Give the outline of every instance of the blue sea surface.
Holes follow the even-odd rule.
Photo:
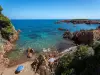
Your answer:
[[[76,27],[71,24],[63,23],[59,24],[55,24],[55,22],[58,20],[11,20],[12,23],[18,31],[19,28],[22,32],[20,33],[20,37],[18,41],[16,42],[16,46],[14,51],[10,52],[8,55],[9,58],[13,58],[20,57],[21,54],[29,47],[30,47],[36,50],[36,51],[40,51],[44,48],[56,48],[59,43],[63,41],[65,41],[62,37],[63,33],[64,33],[63,31],[59,31],[58,28],[65,28],[70,30],[71,32],[78,31],[81,29],[94,29],[99,25],[90,25],[82,24],[76,25]]]

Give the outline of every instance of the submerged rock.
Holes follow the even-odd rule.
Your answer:
[[[66,31],[66,29],[62,28],[58,28],[58,30],[62,31]]]

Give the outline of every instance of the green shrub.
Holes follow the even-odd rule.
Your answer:
[[[0,28],[1,34],[4,39],[9,40],[11,35],[13,35],[14,31],[14,30],[13,26],[8,18],[1,13],[0,14]],[[3,9],[0,5],[0,13]]]
[[[100,43],[98,46],[94,48],[95,52],[95,55],[100,55]]]
[[[62,75],[73,75],[74,73],[75,72],[73,68],[69,69],[68,69],[61,74]]]
[[[3,31],[7,33],[13,33],[13,29],[12,26],[8,26],[4,28],[2,28],[2,32]]]
[[[78,46],[77,51],[74,53],[75,57],[76,58],[80,58],[78,57],[82,58],[86,57],[88,54],[88,46],[83,45],[79,45],[81,46]]]
[[[73,58],[69,55],[66,55],[62,57],[59,62],[59,66],[62,66],[65,70],[67,68],[72,61]]]
[[[3,9],[1,6],[0,4],[0,14]]]
[[[59,60],[59,65],[58,65],[59,67],[58,67],[59,68],[58,71],[60,74],[59,75],[73,75],[74,74],[75,75],[76,74],[77,75],[77,74],[80,74],[81,72],[84,71],[86,65],[85,62],[86,61],[85,58],[88,58],[89,57],[88,54],[89,54],[88,49],[89,47],[84,45],[81,45],[77,47],[77,50],[74,52],[70,54],[66,54],[65,56],[62,57],[62,58],[60,58],[60,60]],[[76,74],[76,73],[78,73]],[[91,50],[90,50],[91,51]],[[80,59],[81,58],[81,59]],[[59,71],[60,71],[60,72]],[[56,75],[57,75],[57,74]]]

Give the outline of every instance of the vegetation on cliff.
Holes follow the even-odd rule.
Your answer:
[[[0,75],[1,73],[4,69],[4,68],[8,66],[9,62],[9,59],[4,57],[5,53],[10,51],[11,49],[12,51],[13,45],[11,40],[15,41],[15,40],[18,35],[17,36],[16,31],[8,18],[2,14],[2,11],[3,9],[0,5]],[[15,39],[14,40],[14,38],[15,38]]]
[[[2,10],[3,10],[1,6],[0,7],[0,30],[1,34],[4,39],[9,40],[10,39],[10,35],[13,35],[15,32],[15,30],[13,26],[8,18],[2,14]]]
[[[100,75],[100,64],[99,66],[100,62],[100,44],[98,44],[98,45],[94,47],[94,49],[91,48],[93,47],[85,46],[87,45],[82,45],[78,46],[76,51],[75,52],[64,55],[61,59],[60,57],[59,64],[56,71],[56,75]]]

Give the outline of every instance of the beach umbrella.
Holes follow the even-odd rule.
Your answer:
[[[20,66],[18,66],[16,70],[17,72],[21,72],[24,68],[23,64],[22,66],[21,64]]]

